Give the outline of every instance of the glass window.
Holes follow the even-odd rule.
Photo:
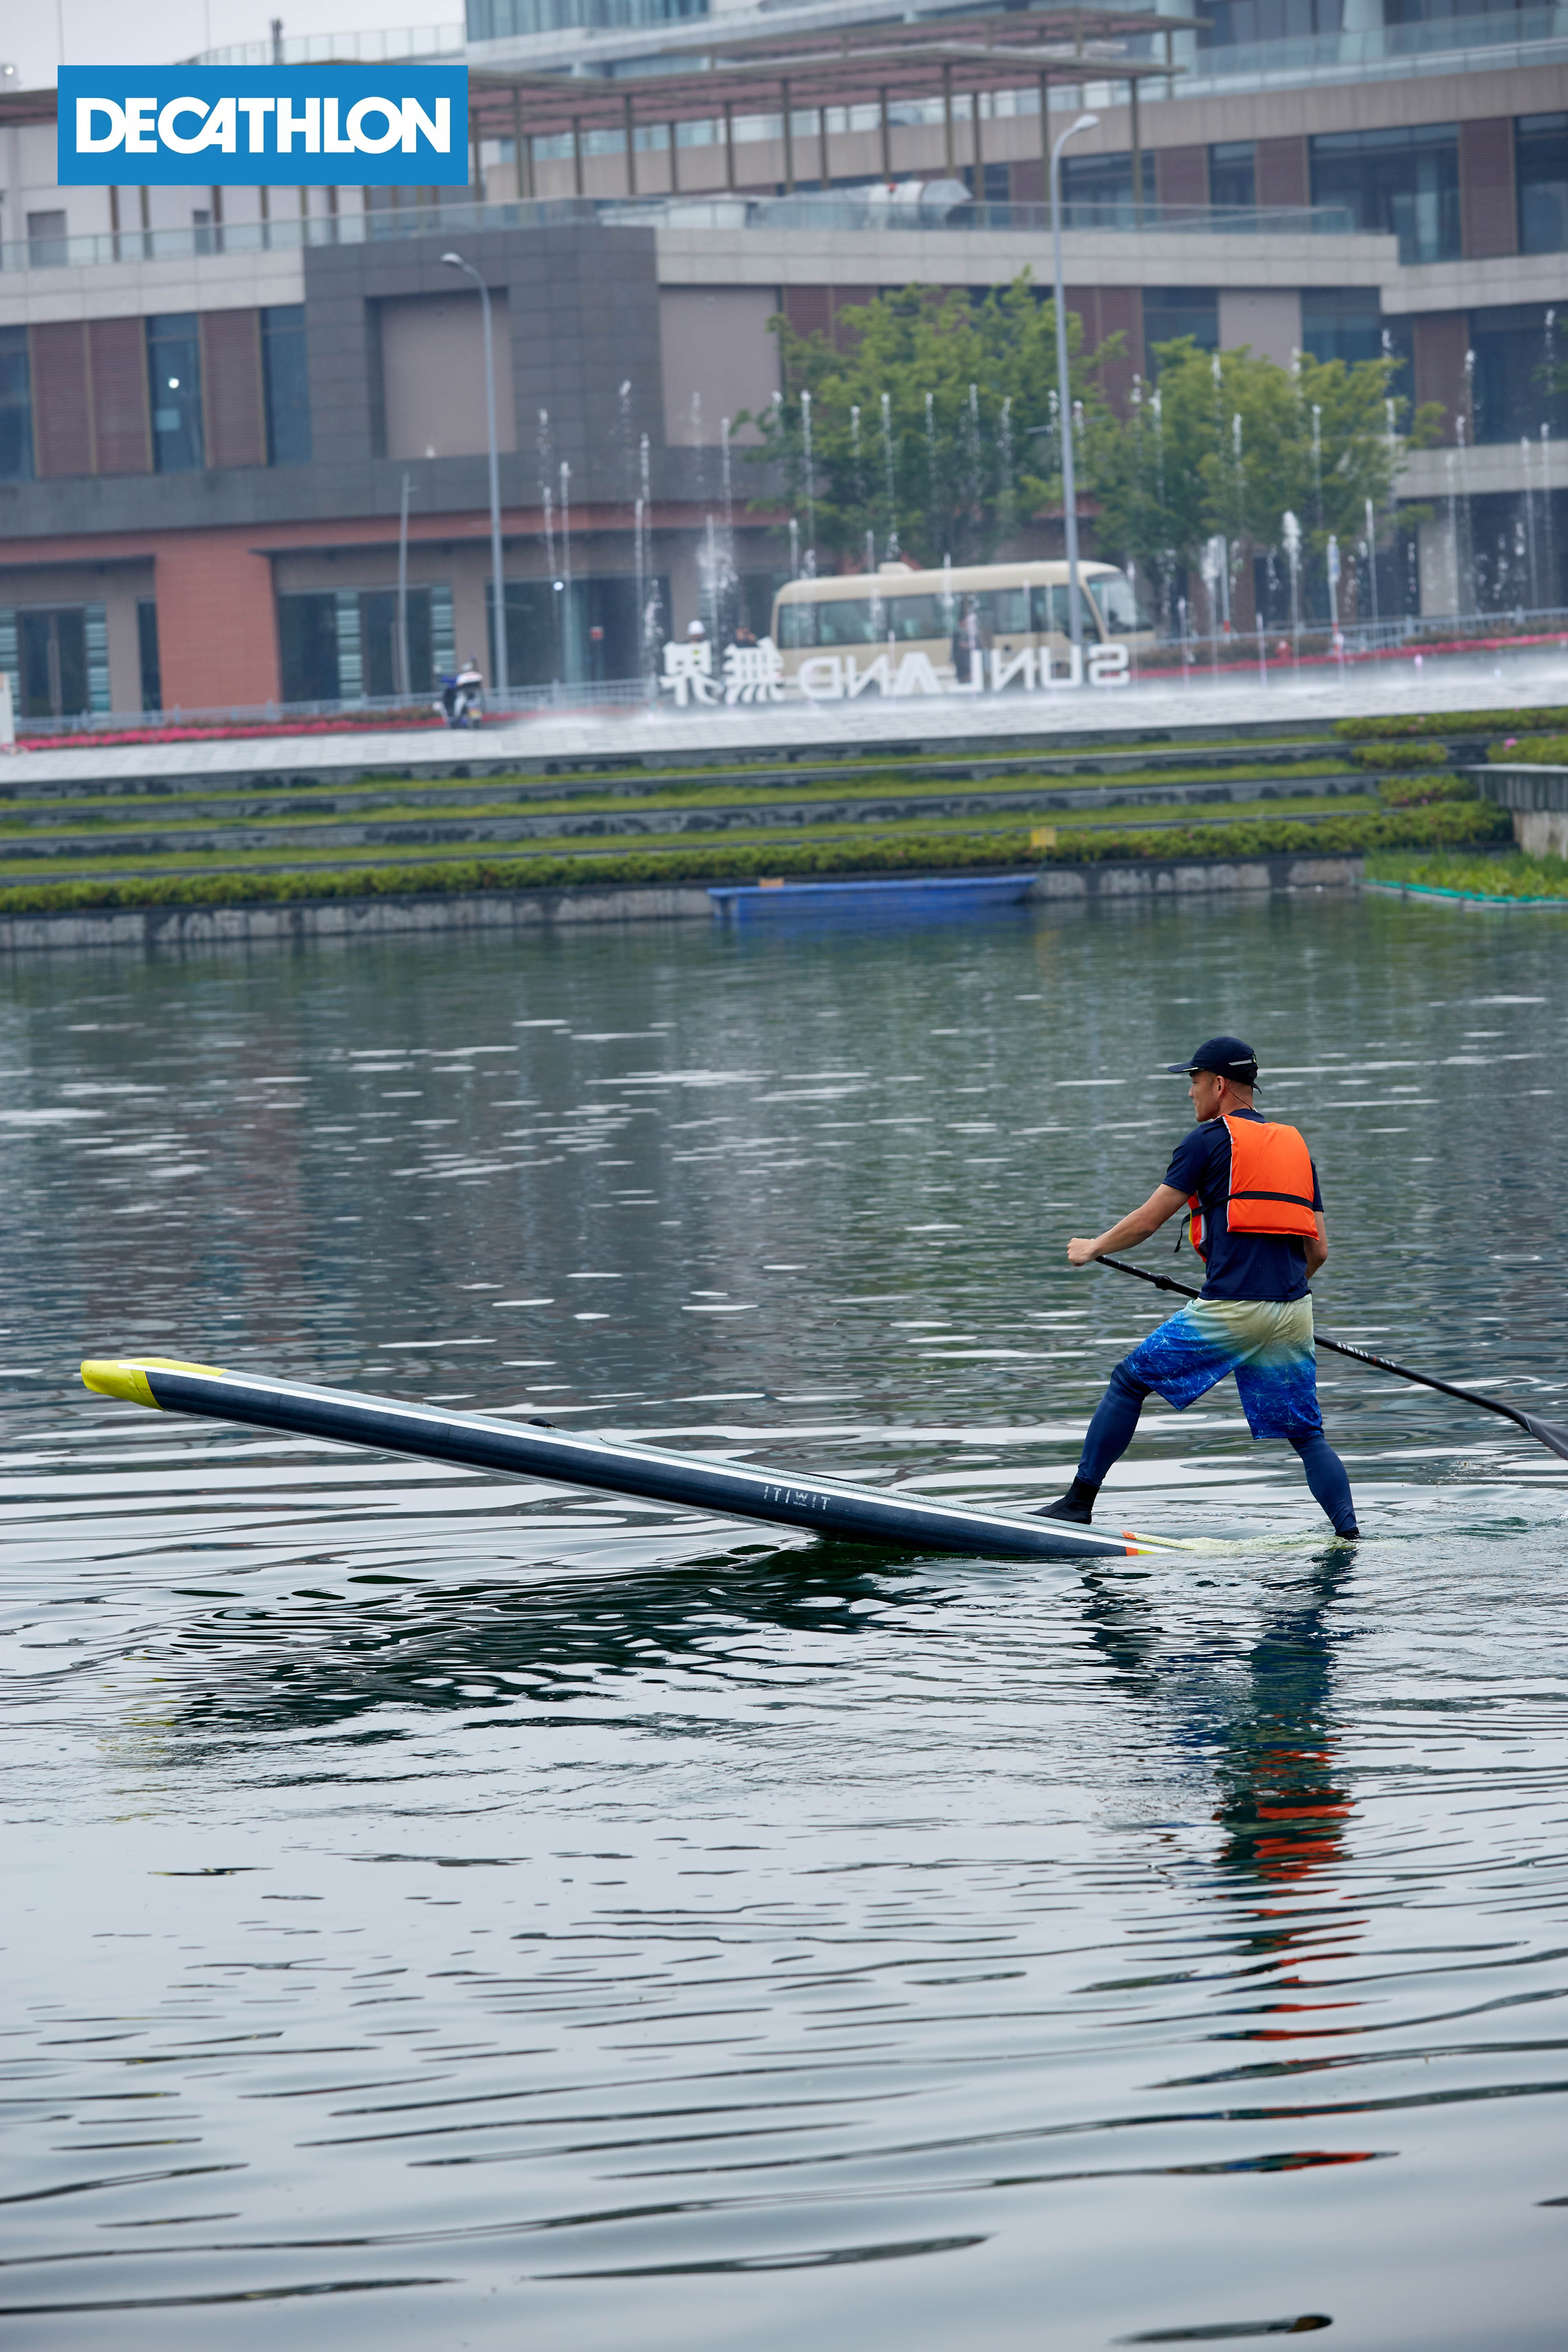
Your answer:
[[[1214,289],[1148,288],[1143,292],[1143,340],[1151,368],[1156,365],[1155,355],[1158,346],[1189,335],[1202,351],[1217,351],[1219,342],[1217,291]]]
[[[274,466],[310,463],[312,441],[309,393],[304,304],[265,307],[260,313],[268,463]]]
[[[340,693],[337,635],[337,598],[331,593],[283,593],[278,600],[282,698],[286,703],[336,701]]]
[[[512,688],[538,688],[560,679],[573,681],[637,677],[647,661],[661,662],[665,630],[661,625],[655,642],[645,646],[642,623],[648,606],[663,616],[671,611],[669,576],[660,573],[644,578],[644,614],[639,614],[637,575],[589,575],[574,579],[570,600],[554,593],[548,580],[508,581],[506,593],[509,678]],[[438,587],[432,592],[435,666],[437,671],[452,667],[450,650],[442,657],[440,602],[450,591]],[[490,677],[495,671],[493,593],[487,585],[486,617]],[[717,674],[721,657],[715,648],[714,666]]]
[[[1122,573],[1100,574],[1083,583],[1100,612],[1107,635],[1114,636],[1152,630],[1153,625],[1151,619],[1139,604],[1131,583]]]
[[[142,707],[143,711],[162,711],[161,669],[156,604],[154,598],[143,598],[137,601],[137,619]]]
[[[467,30],[469,40],[505,38],[583,26],[633,26],[707,16],[710,0],[467,0]]]
[[[927,641],[944,641],[951,635],[952,624],[946,611],[950,600],[955,613],[959,599],[946,600],[939,593],[889,595],[884,602],[884,636],[890,635],[898,645]]]
[[[818,608],[818,643],[825,646],[861,645],[872,642],[879,633],[874,629],[872,604],[868,596],[825,601]]]
[[[1198,33],[1199,49],[1310,40],[1320,35],[1339,33],[1342,13],[1342,0],[1215,0],[1203,13],[1205,19]]]
[[[195,314],[163,314],[148,317],[147,329],[154,462],[155,471],[167,472],[200,469],[204,463],[198,324]]]
[[[816,645],[816,607],[806,603],[791,603],[781,605],[779,615],[781,649],[800,650]]]
[[[0,479],[31,479],[35,471],[30,397],[30,373],[27,331],[25,326],[0,327]]]
[[[1131,152],[1064,158],[1061,165],[1064,227],[1133,226],[1134,221],[1131,161]],[[1154,155],[1150,150],[1142,152],[1143,204],[1148,207],[1155,203]]]
[[[1302,348],[1320,362],[1338,359],[1349,363],[1383,357],[1381,299],[1377,289],[1302,289]]]
[[[1457,126],[1447,124],[1321,135],[1310,139],[1312,203],[1346,206],[1357,230],[1396,234],[1402,263],[1424,263],[1459,257],[1461,245]]]
[[[1555,440],[1568,431],[1568,394],[1561,388],[1561,367],[1553,362],[1561,346],[1545,305],[1511,305],[1469,313],[1469,345],[1474,355],[1472,432],[1476,442],[1494,444],[1538,439],[1543,424]]]
[[[66,213],[64,209],[29,212],[26,216],[28,242],[28,263],[31,268],[64,267],[69,259]]]
[[[1053,585],[1036,584],[1032,589],[1033,625],[1037,635],[1060,634],[1065,636],[1070,634],[1068,585],[1064,583]]]
[[[1258,201],[1258,146],[1247,139],[1225,139],[1222,144],[1208,148],[1208,203],[1249,210]]]
[[[1515,119],[1515,151],[1520,247],[1525,253],[1568,251],[1568,113],[1563,112]]]
[[[1211,144],[1208,150],[1209,204],[1214,206],[1252,209],[1256,205],[1256,143],[1249,141]]]
[[[34,718],[73,716],[109,707],[105,608],[99,604],[75,607],[18,609],[15,614],[20,717]]]

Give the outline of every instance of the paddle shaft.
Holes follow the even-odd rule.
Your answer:
[[[1319,1331],[1314,1334],[1315,1345],[1505,1418],[1568,1459],[1568,1449],[1556,1424],[1545,1423],[1508,1403],[1436,1379],[1346,1342],[1336,1340]],[[1135,1265],[1107,1254],[1097,1261],[1158,1288],[1192,1299],[1201,1297],[1199,1291],[1171,1277]]]

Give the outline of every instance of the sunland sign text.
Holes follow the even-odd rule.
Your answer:
[[[61,184],[374,184],[464,185],[469,181],[467,68],[443,66],[327,66],[309,68],[61,68],[58,78],[58,180]]]

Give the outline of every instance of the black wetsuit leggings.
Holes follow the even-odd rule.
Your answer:
[[[1115,1368],[1106,1394],[1090,1422],[1077,1474],[1083,1484],[1098,1490],[1110,1467],[1127,1449],[1135,1433],[1142,1405],[1152,1390],[1128,1370],[1125,1361]],[[1320,1430],[1289,1438],[1301,1462],[1310,1492],[1338,1532],[1348,1533],[1356,1528],[1355,1510],[1345,1466]]]

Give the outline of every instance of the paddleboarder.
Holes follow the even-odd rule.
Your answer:
[[[1321,1188],[1308,1146],[1293,1126],[1265,1120],[1253,1106],[1258,1063],[1250,1046],[1233,1035],[1210,1038],[1171,1072],[1186,1074],[1197,1124],[1178,1145],[1163,1181],[1145,1203],[1097,1237],[1070,1239],[1067,1256],[1075,1268],[1149,1238],[1185,1204],[1192,1215],[1191,1236],[1206,1269],[1201,1296],[1157,1328],[1118,1365],[1089,1429],[1070,1489],[1040,1515],[1089,1524],[1105,1475],[1131,1443],[1145,1398],[1154,1391],[1180,1412],[1228,1375],[1234,1375],[1252,1436],[1289,1442],[1300,1458],[1310,1488],[1342,1538],[1360,1535],[1348,1475],[1324,1435],[1317,1398],[1310,1278],[1326,1263],[1328,1245]]]

